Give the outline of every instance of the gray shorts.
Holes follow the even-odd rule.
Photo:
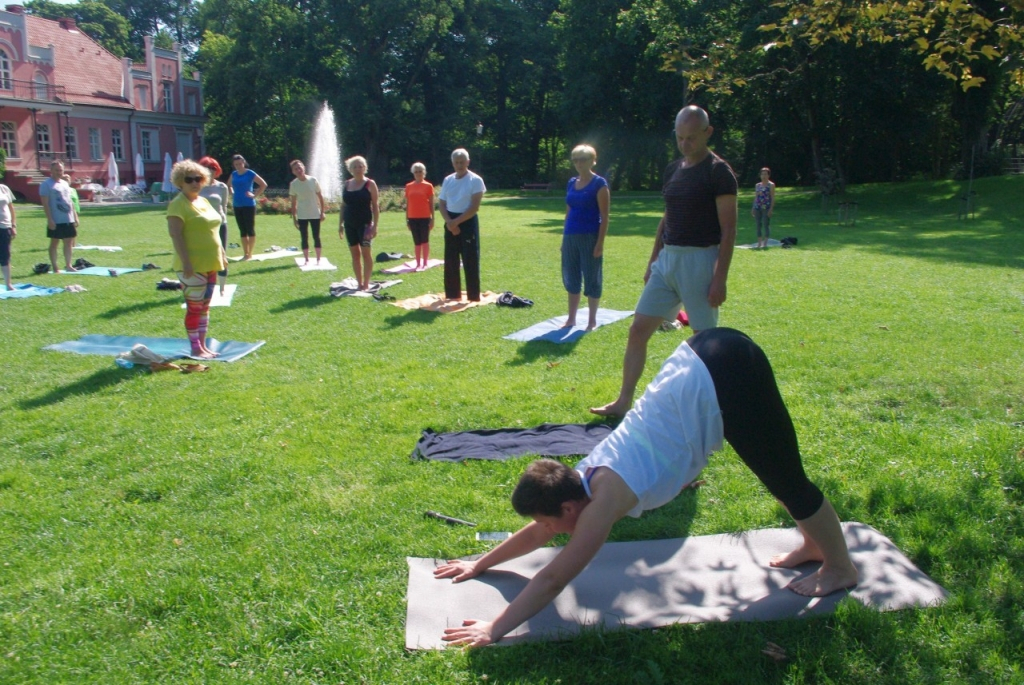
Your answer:
[[[636,306],[637,313],[671,320],[675,318],[681,305],[685,310],[693,330],[699,331],[717,327],[718,317],[718,308],[712,308],[708,302],[708,294],[720,246],[696,247],[665,245],[651,268],[651,275]]]

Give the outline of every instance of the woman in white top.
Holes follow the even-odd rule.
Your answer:
[[[304,163],[296,158],[289,166],[296,178],[290,183],[289,192],[291,205],[290,209],[294,225],[301,233],[301,246],[306,264],[308,264],[309,252],[309,229],[312,229],[317,265],[321,262],[322,248],[320,236],[320,224],[325,218],[325,202],[317,179],[306,174]]]
[[[16,214],[14,208],[14,197],[12,192],[6,185],[0,184],[0,266],[3,274],[5,286],[8,291],[13,290],[10,268],[11,242],[17,236],[16,223]]]

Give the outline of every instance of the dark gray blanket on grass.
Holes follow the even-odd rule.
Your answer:
[[[614,427],[601,423],[588,424],[546,424],[526,429],[498,429],[445,433],[437,433],[430,429],[425,429],[410,457],[414,459],[426,459],[448,461],[461,461],[468,458],[492,460],[499,460],[528,455],[551,457],[586,455],[612,431]]]

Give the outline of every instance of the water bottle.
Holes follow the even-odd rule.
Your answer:
[[[119,358],[115,358],[115,362],[118,367],[125,369],[130,369],[134,367],[134,363],[126,359],[118,357]]]

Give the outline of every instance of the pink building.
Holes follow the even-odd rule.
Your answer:
[[[136,183],[135,154],[142,154],[147,185],[162,179],[164,154],[197,158],[204,154],[204,122],[203,95],[199,72],[193,72],[190,78],[183,75],[183,59],[177,43],[169,50],[154,47],[151,37],[145,39],[145,64],[134,64],[130,58],[117,58],[78,29],[73,19],[49,20],[26,14],[21,5],[9,5],[0,14],[0,144],[7,155],[5,183],[15,191],[38,203],[38,184],[48,175],[51,161],[62,160],[76,184],[89,181],[106,184],[108,154],[114,153],[120,184]]]

